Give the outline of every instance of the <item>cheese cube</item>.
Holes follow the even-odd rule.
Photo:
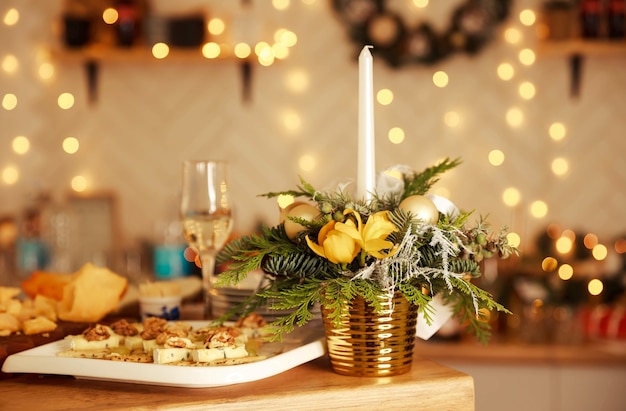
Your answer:
[[[153,351],[153,360],[155,364],[167,364],[172,362],[190,360],[191,356],[191,350],[186,348],[158,348]]]

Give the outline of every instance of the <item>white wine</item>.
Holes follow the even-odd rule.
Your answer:
[[[213,253],[221,249],[226,242],[231,232],[233,224],[232,216],[228,215],[209,215],[198,214],[191,216],[187,216],[183,218],[183,230],[186,241],[197,253],[201,254],[205,252]]]

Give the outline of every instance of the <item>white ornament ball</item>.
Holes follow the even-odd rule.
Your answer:
[[[439,211],[432,200],[422,195],[414,195],[406,198],[400,203],[399,208],[410,213],[414,219],[419,219],[425,223],[433,225],[437,223],[439,216]]]
[[[439,212],[443,214],[448,216],[453,221],[459,214],[459,210],[453,202],[446,198],[438,195],[429,194],[425,196],[430,199],[435,205]]]
[[[302,219],[312,221],[318,218],[320,214],[320,210],[312,205],[304,203],[305,204],[299,204],[291,209],[286,213],[286,217],[284,221],[284,225],[287,236],[291,239],[295,239],[300,232],[307,228],[287,217],[293,217]]]

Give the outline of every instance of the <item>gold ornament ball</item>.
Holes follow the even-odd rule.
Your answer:
[[[300,205],[308,205],[308,203],[301,201],[296,201],[283,208],[280,208],[279,213],[279,224],[284,222],[288,219],[287,218],[288,213],[296,207]]]
[[[433,201],[424,196],[418,195],[414,195],[406,198],[400,203],[399,208],[407,212],[411,213],[414,219],[418,219],[428,224],[435,225],[439,218],[439,212]]]
[[[286,217],[292,217],[312,221],[319,217],[320,213],[319,209],[311,205],[307,204],[299,204],[288,211],[285,218],[284,223],[285,230],[287,235],[291,240],[295,239],[300,232],[307,228],[298,223]]]

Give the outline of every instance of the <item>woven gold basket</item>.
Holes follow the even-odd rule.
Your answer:
[[[341,324],[338,328],[328,317],[328,311],[322,306],[322,312],[331,366],[336,373],[351,376],[374,377],[398,375],[408,372],[411,368],[413,357],[413,350],[415,339],[417,315],[417,306],[408,302],[401,294],[397,293],[390,299],[387,295],[380,295],[382,309],[378,312],[361,297],[356,297],[348,310],[348,303],[341,315]]]

